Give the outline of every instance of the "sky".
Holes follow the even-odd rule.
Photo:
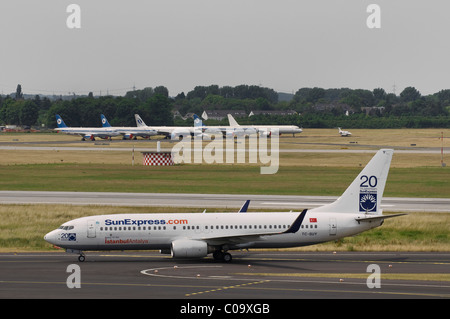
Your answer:
[[[382,87],[389,93],[399,94],[405,87],[414,86],[424,95],[450,88],[450,18],[450,1],[445,0],[154,0],[1,0],[0,5],[0,94],[10,94],[20,83],[25,94],[86,94],[91,91],[96,95],[102,94],[123,95],[129,90],[160,86],[168,87],[170,96],[188,92],[198,85],[234,86],[243,84],[264,86],[280,92],[293,93],[303,87],[370,89]],[[80,28],[68,28],[66,21],[73,12],[65,12],[70,3],[80,7]],[[368,28],[367,19],[374,12],[366,12],[369,4],[377,4],[380,9],[380,28]]]

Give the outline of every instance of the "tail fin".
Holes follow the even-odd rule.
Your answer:
[[[229,125],[232,126],[237,127],[235,126],[240,126],[231,114],[228,114]]]
[[[67,128],[67,126],[63,120],[60,115],[56,114],[55,116],[56,118],[57,126],[60,128]]]
[[[193,115],[194,119],[194,127],[200,127],[204,126],[202,120],[195,114]]]
[[[101,116],[102,127],[111,127],[110,123],[108,121],[104,115],[102,113]]]
[[[316,212],[358,213],[377,214],[381,214],[380,205],[384,190],[394,150],[390,149],[380,149],[341,196],[335,202],[316,208],[309,210]]]
[[[139,127],[143,127],[148,126],[145,123],[138,114],[135,114],[135,118],[137,126]]]

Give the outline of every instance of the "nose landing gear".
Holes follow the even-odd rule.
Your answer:
[[[85,256],[81,251],[80,254],[78,258],[79,263],[80,262],[84,262],[85,260]]]
[[[79,254],[78,261],[80,262],[84,262],[85,260],[85,256],[83,252],[84,251],[72,249],[66,249],[67,254],[68,253]]]

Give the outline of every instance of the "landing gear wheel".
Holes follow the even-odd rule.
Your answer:
[[[213,258],[218,261],[222,261],[227,263],[232,261],[232,257],[230,253],[228,253],[220,251],[215,251],[213,254]]]
[[[224,253],[223,256],[223,258],[222,258],[224,262],[228,263],[232,261],[232,255],[228,253]]]
[[[80,255],[78,258],[79,262],[84,262],[85,260],[85,256],[84,255]]]

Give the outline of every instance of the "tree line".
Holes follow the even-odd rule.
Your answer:
[[[192,125],[192,118],[182,119],[173,116],[176,110],[183,115],[191,113],[201,114],[206,110],[244,110],[248,115],[251,111],[262,110],[295,110],[300,115],[280,116],[257,115],[240,119],[240,124],[288,124],[311,128],[315,127],[320,128],[341,126],[350,128],[445,127],[450,127],[450,89],[424,96],[415,87],[407,87],[399,95],[388,93],[380,87],[373,90],[341,88],[301,88],[291,95],[291,100],[279,99],[279,94],[272,89],[252,85],[226,86],[221,88],[217,85],[197,86],[186,94],[183,92],[170,98],[168,89],[163,86],[130,91],[123,96],[105,96],[97,97],[90,93],[86,96],[62,97],[52,99],[46,96],[35,95],[31,98],[26,98],[19,83],[15,94],[0,97],[0,124],[10,124],[26,126],[44,126],[52,128],[56,126],[55,114],[60,114],[69,126],[100,126],[100,114],[105,114],[112,126],[136,126],[134,114],[138,113],[148,125]],[[222,121],[207,120],[207,124],[228,124],[226,119]]]

